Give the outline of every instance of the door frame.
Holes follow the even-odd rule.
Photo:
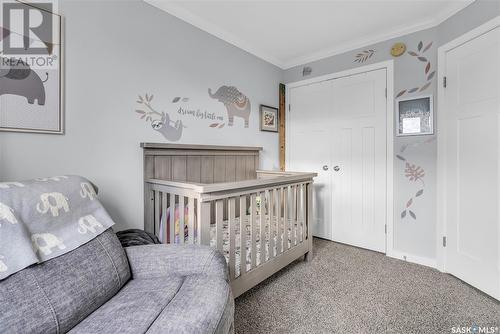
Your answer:
[[[386,182],[386,231],[385,254],[388,256],[393,256],[394,242],[393,235],[394,213],[394,117],[394,60],[390,60],[349,69],[312,78],[289,83],[286,84],[286,95],[288,99],[291,95],[291,89],[324,81],[332,80],[382,69],[386,69],[386,87],[387,91],[386,95]],[[290,141],[290,131],[286,131],[285,160],[286,165],[289,165]],[[288,103],[286,110],[285,126],[288,130],[290,126],[290,104]]]
[[[500,15],[475,28],[443,45],[438,48],[438,102],[437,125],[437,204],[436,231],[437,235],[436,242],[436,265],[438,270],[446,273],[446,252],[444,244],[444,239],[447,235],[447,230],[446,193],[446,161],[447,157],[446,144],[446,132],[447,128],[444,115],[446,114],[445,93],[444,80],[446,68],[446,54],[450,51],[490,31],[500,26]]]

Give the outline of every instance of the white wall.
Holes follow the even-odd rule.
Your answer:
[[[142,153],[139,142],[168,142],[134,111],[138,94],[154,94],[153,105],[158,109],[168,112],[173,119],[182,119],[186,126],[180,143],[263,146],[261,166],[269,169],[278,168],[278,134],[259,131],[258,120],[259,104],[276,106],[278,102],[278,85],[283,74],[280,69],[187,24],[141,1],[60,1],[60,9],[65,21],[65,69],[66,75],[65,92],[66,134],[62,136],[34,134],[0,133],[0,180],[20,180],[43,176],[66,174],[79,174],[87,177],[99,186],[101,199],[120,229],[143,227]],[[216,89],[223,84],[235,86],[251,99],[252,107],[249,129],[244,129],[242,120],[236,119],[234,128],[213,129],[208,126],[211,122],[177,114],[178,105],[171,102],[174,97],[190,97],[185,106],[225,115],[225,107],[208,96],[208,88]]]

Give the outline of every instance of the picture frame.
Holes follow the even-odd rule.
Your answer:
[[[424,95],[410,98],[400,99],[396,101],[397,118],[396,116],[396,136],[409,136],[430,135],[434,135],[434,122],[433,99],[433,95]]]
[[[263,131],[274,132],[278,132],[279,130],[279,117],[278,108],[268,106],[264,105],[260,105],[260,130]]]
[[[52,35],[47,40],[40,36],[35,36],[34,40],[38,46],[34,52],[30,46],[23,53],[13,49],[9,52],[3,52],[3,56],[15,59],[36,59],[31,63],[22,64],[31,73],[26,79],[27,85],[17,85],[17,87],[27,87],[16,91],[4,92],[0,97],[0,132],[14,132],[65,135],[64,96],[64,65],[63,61],[64,55],[63,40],[64,42],[63,17],[58,14],[58,9],[53,3],[51,7],[46,7],[50,2],[39,6],[35,3],[26,3],[22,1],[16,0],[10,5],[15,10],[31,11],[38,10],[43,18],[42,22],[48,22]],[[6,23],[1,20],[0,27],[3,31],[0,43],[0,51],[8,51],[6,44],[14,33],[10,32]],[[40,46],[46,47],[46,52],[40,52]],[[9,30],[9,34],[4,34]]]

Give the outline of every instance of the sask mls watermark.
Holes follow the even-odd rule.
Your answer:
[[[460,326],[452,327],[451,329],[451,333],[458,334],[490,334],[499,333],[499,327],[497,326],[484,326],[472,325],[470,326]]]
[[[1,15],[0,30],[1,49],[0,70],[8,68],[18,67],[28,67],[34,69],[57,69],[59,63],[56,56],[53,52],[54,48],[60,39],[58,25],[59,22],[55,22],[53,13],[57,11],[57,2],[53,1],[41,1],[21,2],[10,0],[0,0]]]

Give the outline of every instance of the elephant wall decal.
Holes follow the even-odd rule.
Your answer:
[[[2,203],[0,203],[0,221],[4,220],[12,224],[17,224],[18,222],[14,214],[14,213],[13,209],[6,205]]]
[[[49,233],[40,233],[38,234],[32,234],[31,239],[34,248],[36,252],[44,253],[42,254],[46,255],[50,255],[52,253],[52,249],[57,247],[60,251],[66,249],[66,247],[62,241],[54,235]]]
[[[83,199],[84,198],[88,197],[91,201],[95,199],[97,196],[97,195],[94,188],[91,184],[87,182],[84,182],[79,185],[81,186],[80,195]]]
[[[16,65],[5,68],[4,67],[0,68],[0,96],[8,94],[26,97],[28,104],[34,104],[35,100],[37,100],[38,105],[45,105],[46,96],[44,84],[48,79],[48,73],[46,73],[47,78],[43,82],[38,74],[34,71],[24,62],[20,60],[16,60]],[[10,62],[6,61],[4,62],[8,64]],[[6,58],[2,58],[3,61]]]
[[[44,193],[40,195],[41,202],[37,203],[36,209],[39,213],[46,214],[50,209],[52,216],[56,217],[59,216],[59,212],[62,208],[65,212],[69,212],[69,207],[68,198],[62,194],[57,192],[51,193]]]
[[[78,221],[78,232],[81,234],[85,234],[89,232],[95,233],[97,232],[97,228],[103,228],[103,225],[92,215],[87,215],[83,217],[81,217]]]
[[[249,128],[249,120],[251,109],[251,104],[249,99],[234,86],[221,86],[214,94],[209,87],[208,93],[211,98],[216,99],[220,102],[223,103],[227,110],[228,120],[228,126],[233,126],[234,122],[234,117],[240,117],[244,119],[244,124],[245,128]]]

